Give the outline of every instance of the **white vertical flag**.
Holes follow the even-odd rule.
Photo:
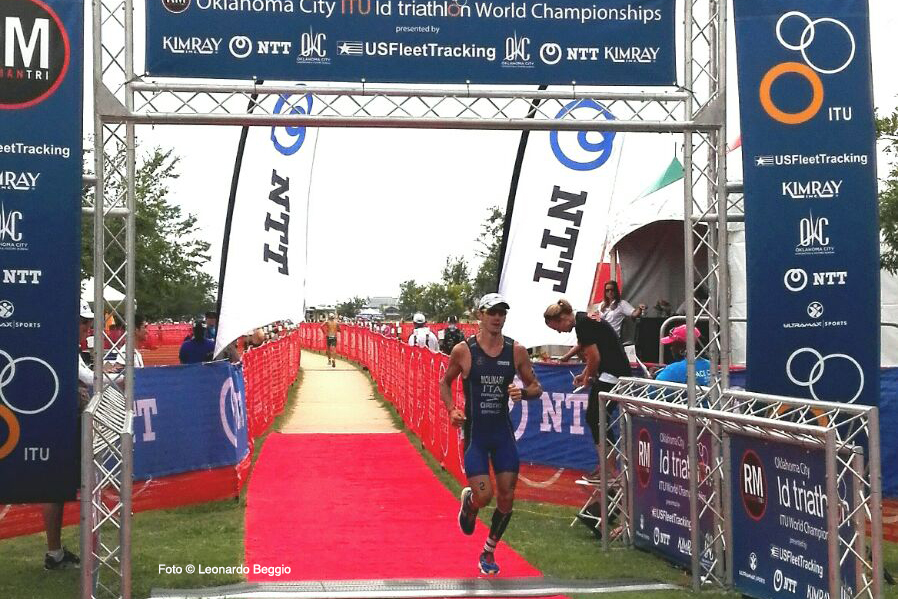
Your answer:
[[[576,309],[585,309],[590,298],[596,269],[604,241],[608,213],[614,187],[622,137],[612,132],[553,132],[531,132],[522,166],[502,270],[500,290],[511,306],[504,329],[508,335],[527,347],[577,343],[574,334],[560,335],[546,326],[542,315],[547,306],[561,298],[568,299]],[[556,119],[613,120],[614,116],[603,105],[591,100],[580,100],[569,103],[556,115]]]
[[[245,155],[235,202],[215,351],[216,355],[235,339],[254,328],[279,320],[290,319],[298,323],[304,319],[304,296],[306,257],[306,230],[309,192],[317,133],[317,129],[301,127],[254,127],[249,130]],[[312,95],[296,96],[285,95],[278,98],[274,113],[312,114]]]

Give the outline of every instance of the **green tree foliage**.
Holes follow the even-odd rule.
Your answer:
[[[883,186],[879,194],[880,224],[884,246],[881,255],[881,267],[894,274],[898,272],[898,159],[898,109],[890,115],[884,118],[877,118],[876,122],[878,139],[887,143],[885,151],[893,160],[887,177],[883,182]]]
[[[357,296],[353,298],[338,304],[337,309],[338,315],[353,318],[357,316],[366,303],[366,299]]]
[[[214,307],[215,280],[200,268],[210,260],[208,253],[210,244],[197,238],[196,216],[183,213],[180,207],[171,204],[167,198],[170,182],[178,178],[177,167],[179,160],[172,152],[156,148],[138,165],[135,182],[137,204],[136,219],[136,308],[149,319],[192,317]],[[106,221],[106,263],[116,268],[124,262],[125,232],[124,218],[108,217]],[[81,267],[83,277],[91,276],[93,272],[93,219],[87,218],[82,221],[82,246]],[[124,173],[125,152],[119,152],[112,160],[112,166],[106,188],[107,197],[118,197],[123,193],[124,177],[116,177],[114,173]],[[115,288],[123,289],[124,272],[112,273],[108,271],[106,277]]]
[[[481,225],[481,233],[478,240],[479,248],[477,253],[483,260],[473,281],[473,296],[478,298],[485,294],[496,291],[498,283],[498,274],[501,266],[499,260],[505,219],[503,211],[497,206],[489,207],[487,217]]]

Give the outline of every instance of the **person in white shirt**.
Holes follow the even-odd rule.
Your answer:
[[[416,313],[413,317],[413,322],[415,328],[407,343],[412,346],[422,347],[426,347],[435,352],[439,352],[439,341],[437,337],[426,325],[426,317],[421,313]]]
[[[146,342],[149,335],[146,321],[144,317],[140,315],[135,315],[134,360],[134,368],[144,368],[143,356],[137,348]],[[125,365],[125,352],[123,346],[122,351],[118,352],[115,363],[123,368]]]
[[[598,306],[598,312],[603,320],[607,321],[612,327],[620,338],[621,327],[625,317],[638,318],[642,316],[646,308],[645,304],[641,304],[635,308],[625,300],[621,299],[620,292],[617,282],[613,280],[609,280],[604,285],[603,301]]]

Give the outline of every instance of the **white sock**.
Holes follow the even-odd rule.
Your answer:
[[[50,557],[56,561],[60,561],[63,557],[64,555],[64,551],[61,547],[60,549],[53,551],[48,551],[47,553]]]

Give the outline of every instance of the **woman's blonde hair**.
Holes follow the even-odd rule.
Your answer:
[[[564,299],[560,299],[555,303],[551,304],[544,312],[544,318],[546,322],[555,320],[564,315],[572,314],[573,310],[571,304]]]

